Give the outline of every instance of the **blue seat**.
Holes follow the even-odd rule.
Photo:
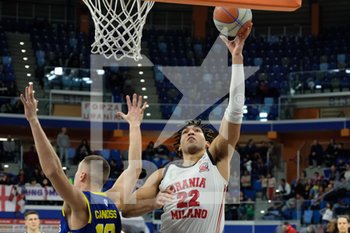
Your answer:
[[[110,159],[111,159],[115,160],[118,165],[121,165],[122,163],[121,158],[121,154],[120,150],[116,149],[112,149],[110,155]]]
[[[254,190],[245,190],[245,192],[244,192],[247,199],[250,198],[253,200],[255,200],[256,191]]]
[[[3,66],[4,65],[11,65],[11,57],[7,56],[3,56],[2,59]]]
[[[328,180],[330,175],[331,169],[329,168],[330,169],[325,169],[324,172],[325,179],[327,179]]]
[[[318,224],[321,223],[322,216],[320,212],[318,211],[320,210],[314,210],[313,213],[313,222],[314,224]]]
[[[261,182],[258,180],[254,180],[253,184],[254,190],[258,191],[262,191],[262,182]]]
[[[263,63],[263,59],[259,57],[255,57],[257,58],[254,58],[254,65],[257,66],[261,66]]]
[[[321,201],[320,206],[321,209],[326,208],[327,204],[327,201]]]
[[[313,214],[313,210],[305,210],[304,213],[303,217],[304,223],[305,224],[311,224],[312,222]]]
[[[328,70],[328,65],[329,67],[328,63],[324,62],[322,63],[320,63],[320,69],[321,71],[325,71]]]
[[[75,148],[69,148],[68,151],[68,159],[74,159],[76,150]]]
[[[100,152],[101,156],[107,160],[108,162],[110,158],[110,150],[108,149],[102,149]]]
[[[346,58],[346,55],[344,54],[338,54],[337,57],[337,62],[340,63],[341,62],[345,62]]]

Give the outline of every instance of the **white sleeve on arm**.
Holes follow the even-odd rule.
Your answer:
[[[230,88],[229,95],[229,102],[225,112],[225,119],[229,122],[235,124],[241,124],[242,122],[243,113],[243,109],[245,97],[245,86],[244,69],[243,64],[232,64],[232,72]]]

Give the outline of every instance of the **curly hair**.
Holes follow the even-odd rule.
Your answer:
[[[199,127],[202,131],[204,135],[206,142],[207,140],[210,144],[215,139],[218,134],[218,133],[211,129],[206,127],[210,124],[201,124],[202,120],[200,119],[197,120],[194,119],[186,121],[186,123],[181,129],[174,133],[173,137],[175,140],[174,147],[177,154],[181,159],[182,157],[182,153],[179,149],[181,139],[182,131],[188,127],[189,126],[194,126]]]

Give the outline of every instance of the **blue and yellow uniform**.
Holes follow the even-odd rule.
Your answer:
[[[105,193],[95,193],[84,191],[84,193],[88,206],[89,212],[89,220],[87,225],[82,228],[78,230],[70,230],[67,224],[65,217],[64,211],[62,211],[63,215],[60,225],[60,233],[121,233],[121,221],[119,212],[116,206],[111,199],[107,197]]]

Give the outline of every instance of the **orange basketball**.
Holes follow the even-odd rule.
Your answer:
[[[237,8],[231,7],[215,7],[214,14],[213,12],[213,17],[214,23],[217,29],[223,34],[227,36],[234,37],[238,34],[240,34],[244,32],[248,27],[252,25],[252,13],[250,9]]]

